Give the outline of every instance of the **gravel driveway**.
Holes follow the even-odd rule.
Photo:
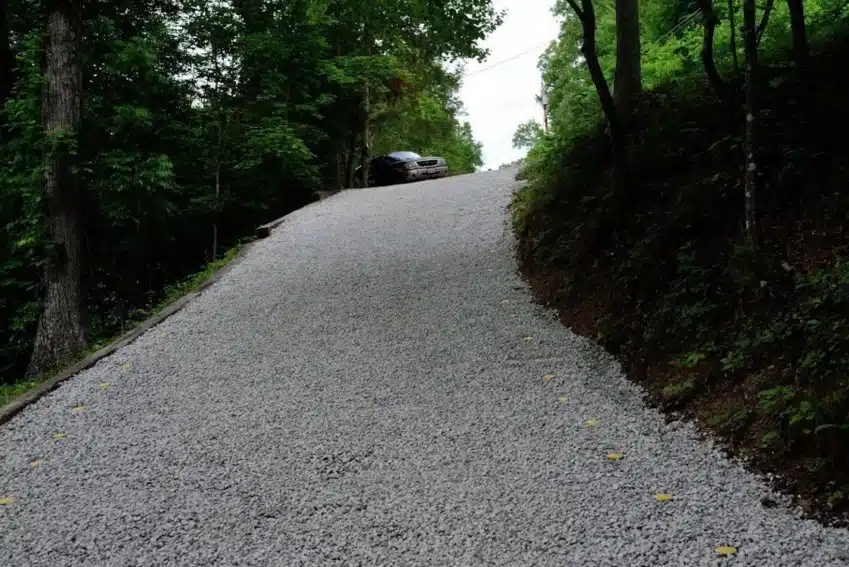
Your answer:
[[[596,567],[714,565],[821,567],[849,564],[849,535],[797,519],[784,507],[765,509],[760,502],[766,491],[757,480],[695,441],[690,428],[666,426],[607,356],[535,306],[516,273],[506,211],[514,184],[510,170],[396,187],[346,192],[298,211],[219,282],[175,316],[35,404],[0,429],[0,496],[13,499],[0,507],[0,566],[21,566],[460,566],[483,565]],[[736,557],[719,557],[717,546],[736,547]]]

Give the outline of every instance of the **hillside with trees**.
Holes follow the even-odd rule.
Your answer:
[[[353,187],[353,171],[370,156],[401,149],[445,156],[453,173],[471,172],[482,164],[480,144],[474,139],[457,96],[463,71],[449,72],[447,62],[486,57],[479,41],[496,28],[502,17],[487,0],[369,2],[362,0],[110,0],[106,2],[7,0],[0,11],[0,245],[0,382],[6,394],[29,386],[19,379],[39,376],[136,323],[163,300],[189,286],[191,274],[218,266],[255,227],[315,200],[314,191]]]
[[[549,132],[525,123],[513,140],[518,147],[532,146],[522,168],[527,185],[516,194],[513,212],[522,269],[540,299],[558,308],[563,322],[579,333],[597,340],[618,357],[629,376],[645,387],[651,400],[666,411],[691,418],[722,439],[725,447],[760,472],[766,472],[811,515],[845,520],[849,505],[849,243],[849,200],[845,188],[849,158],[845,132],[849,111],[844,101],[849,42],[849,4],[842,0],[712,1],[558,0],[554,12],[563,20],[561,34],[540,60],[549,108]]]

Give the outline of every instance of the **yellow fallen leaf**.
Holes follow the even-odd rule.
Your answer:
[[[670,500],[672,500],[672,496],[668,494],[664,493],[659,493],[654,496],[655,500],[659,501],[660,502],[666,502]]]
[[[599,425],[600,421],[597,419],[587,419],[589,420],[585,421],[585,426],[590,427],[594,427]]]
[[[99,385],[102,389],[106,389],[108,388],[112,385],[111,382],[103,382]]]
[[[76,413],[80,413],[85,411],[88,409],[87,406],[81,404],[76,406],[72,407],[72,412]]]
[[[624,456],[624,454],[619,452],[612,452],[607,454],[607,458],[610,460],[615,461],[621,460]]]
[[[529,343],[533,341],[533,337],[527,336],[529,337],[525,337],[524,341]]]
[[[562,396],[558,398],[558,401],[562,403],[567,403],[569,400],[570,399],[566,396]]]
[[[547,382],[551,381],[554,377],[553,375],[549,374],[543,376],[543,380]]]
[[[11,505],[14,501],[14,497],[12,496],[8,496],[0,498],[0,505]]]
[[[32,468],[36,468],[40,467],[43,463],[44,461],[40,459],[35,459],[37,460],[34,460],[30,463]]]
[[[52,439],[60,440],[66,438],[66,434],[64,433],[54,433],[52,437],[54,438]]]
[[[132,368],[133,364],[131,361],[127,361],[121,365],[121,369],[127,371],[125,370],[129,370]]]
[[[159,335],[161,337],[166,337],[167,335],[167,333],[165,332],[160,332]]]
[[[733,555],[737,553],[737,549],[735,547],[727,546],[720,546],[715,548],[715,553],[719,555],[728,556]]]

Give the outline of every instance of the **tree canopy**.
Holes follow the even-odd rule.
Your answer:
[[[489,0],[394,0],[388,3],[357,0],[112,0],[96,3],[64,0],[61,4],[71,19],[79,17],[81,34],[73,40],[81,71],[81,115],[78,123],[63,133],[62,144],[50,139],[42,121],[43,89],[50,71],[42,65],[46,18],[53,13],[28,0],[4,2],[0,58],[0,82],[12,86],[2,93],[0,153],[0,329],[0,375],[5,383],[20,378],[26,367],[45,297],[45,266],[69,247],[57,242],[48,221],[56,216],[45,188],[45,157],[64,152],[72,165],[64,171],[79,189],[82,297],[89,343],[121,332],[160,301],[168,288],[217,258],[260,224],[314,200],[314,191],[345,187],[361,155],[364,127],[370,136],[369,153],[408,150],[445,156],[452,173],[470,172],[482,164],[480,144],[475,140],[457,97],[462,75],[447,71],[446,63],[459,58],[485,58],[480,41],[502,21]],[[56,352],[35,371],[78,353]],[[363,93],[371,94],[364,116]]]

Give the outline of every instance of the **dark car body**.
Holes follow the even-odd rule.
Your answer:
[[[440,157],[423,157],[413,152],[401,151],[372,158],[369,163],[369,186],[383,186],[444,177],[448,174],[448,168],[444,159]],[[356,168],[355,173],[355,184],[361,184],[361,168]]]

